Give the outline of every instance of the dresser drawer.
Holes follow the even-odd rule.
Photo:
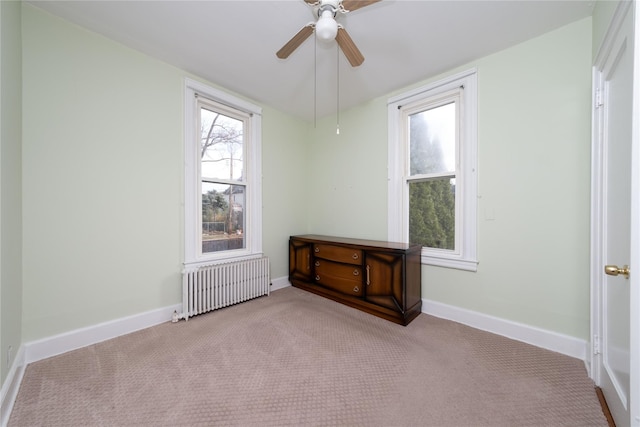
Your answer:
[[[362,276],[362,269],[356,266],[336,263],[320,259],[315,259],[315,274],[314,279],[315,283],[343,293],[359,297],[363,295]]]
[[[314,246],[314,256],[320,258],[333,261],[358,265],[362,265],[362,251],[358,249],[333,245],[316,243]]]

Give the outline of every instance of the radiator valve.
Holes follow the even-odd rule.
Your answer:
[[[179,321],[179,317],[177,312],[175,309],[172,316],[172,323],[177,323]]]

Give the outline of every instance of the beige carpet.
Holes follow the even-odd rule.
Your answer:
[[[168,323],[28,365],[8,426],[281,426],[331,425],[362,426],[608,426],[587,373],[582,361],[423,314],[406,328],[295,288],[285,288],[264,297],[174,324]]]

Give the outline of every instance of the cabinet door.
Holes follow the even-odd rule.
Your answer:
[[[293,239],[290,239],[289,244],[289,280],[298,280],[311,281],[311,256],[312,244],[310,243]]]
[[[403,273],[404,255],[395,253],[367,252],[365,256],[365,299],[377,305],[391,309],[395,311],[404,312],[403,301]]]

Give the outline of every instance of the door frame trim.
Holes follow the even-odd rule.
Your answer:
[[[640,259],[640,75],[640,9],[635,1],[633,21],[634,31],[634,45],[633,56],[634,70],[632,120],[632,172],[631,223],[631,261]],[[638,271],[630,277],[630,301],[632,309],[630,313],[631,332],[630,347],[630,411],[631,425],[635,427],[640,426],[640,273],[640,262],[635,266]]]

